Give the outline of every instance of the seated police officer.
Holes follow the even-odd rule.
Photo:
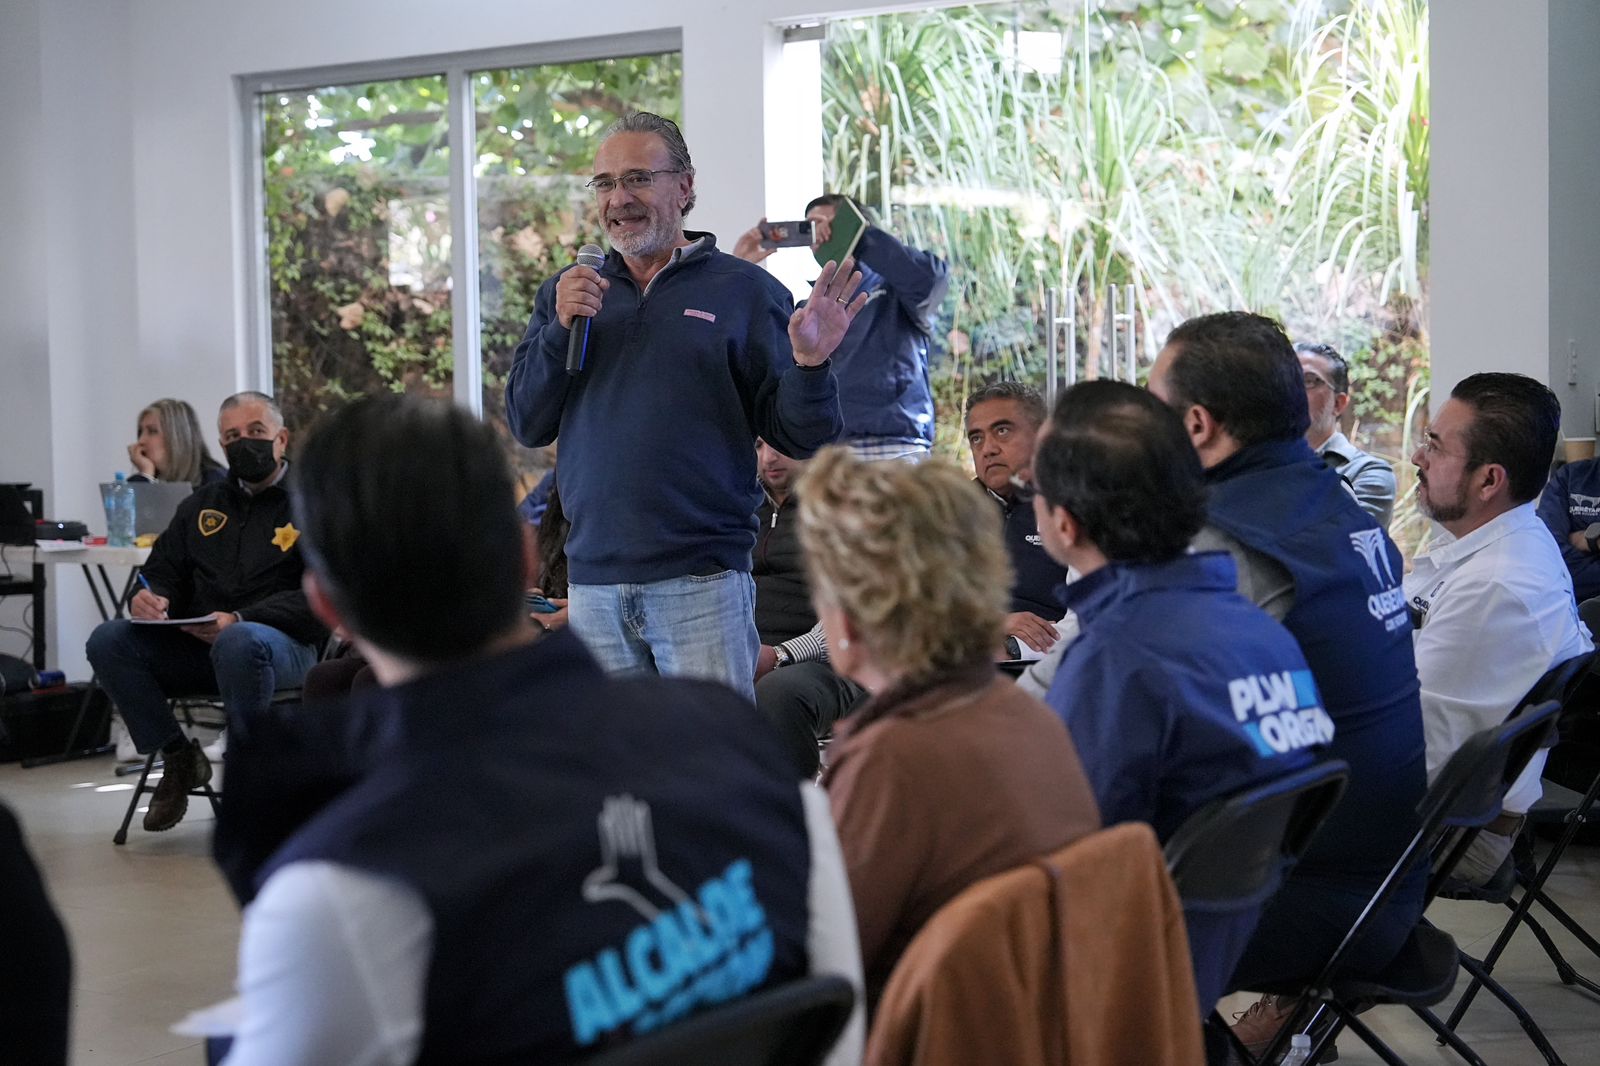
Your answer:
[[[1033,466],[1038,527],[1050,555],[1082,576],[1064,588],[1062,599],[1078,618],[1082,634],[1066,648],[1046,699],[1070,730],[1106,825],[1129,820],[1149,822],[1164,843],[1191,814],[1211,800],[1304,767],[1334,733],[1300,649],[1287,630],[1237,593],[1234,561],[1224,552],[1189,553],[1189,543],[1204,519],[1206,492],[1200,466],[1178,420],[1156,397],[1129,384],[1092,380],[1065,391],[1039,441]],[[1258,916],[1255,910],[1186,914],[1201,1010],[1208,1013],[1225,988]]]
[[[98,679],[117,706],[140,753],[162,751],[165,769],[143,821],[146,830],[163,831],[177,824],[187,811],[189,790],[211,780],[212,766],[197,742],[186,739],[167,702],[173,696],[219,693],[234,736],[269,703],[276,689],[299,686],[327,633],[311,613],[300,585],[303,567],[286,487],[290,464],[284,455],[289,435],[275,401],[263,393],[246,391],[225,399],[218,415],[220,441],[228,463],[229,478],[200,486],[179,508],[141,570],[146,585],[130,601],[132,620],[116,619],[95,628],[86,651]],[[201,619],[185,625],[140,624],[176,619]]]
[[[304,451],[294,495],[309,567],[304,585],[317,616],[349,632],[381,683],[338,704],[274,714],[229,748],[229,797],[218,832],[218,859],[246,901],[238,982],[244,1013],[228,1066],[371,1062],[566,1063],[758,989],[821,971],[861,979],[848,891],[825,797],[779,772],[780,750],[769,733],[748,727],[748,705],[723,685],[700,680],[608,677],[572,632],[539,633],[522,605],[533,562],[529,531],[513,509],[513,481],[493,431],[450,403],[389,395],[359,401],[330,418]],[[345,781],[317,785],[327,797],[263,849],[260,836],[281,830],[285,786],[343,765]],[[859,1060],[859,1026],[841,1048]]]

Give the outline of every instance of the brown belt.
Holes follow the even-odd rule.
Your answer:
[[[1506,813],[1502,813],[1484,826],[1484,831],[1502,836],[1515,837],[1520,830],[1526,819],[1525,815]]]

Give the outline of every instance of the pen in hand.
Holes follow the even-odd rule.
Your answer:
[[[153,598],[156,594],[141,570],[136,575],[138,582],[143,586],[144,590],[150,593]],[[164,609],[161,613],[163,618],[167,618],[167,613]]]

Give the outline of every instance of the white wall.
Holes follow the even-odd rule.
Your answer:
[[[136,353],[134,203],[132,188],[129,28],[126,0],[10,0],[0,8],[0,83],[6,103],[4,164],[0,164],[0,250],[0,346],[5,350],[0,392],[0,478],[32,481],[45,487],[48,515],[86,519],[103,528],[96,485],[116,466],[139,407],[141,371]],[[51,569],[50,641],[51,662],[86,677],[81,644],[97,618],[80,573]]]
[[[1438,0],[1431,4],[1431,341],[1435,410],[1457,381],[1479,371],[1513,369],[1547,379],[1550,275],[1549,33],[1547,0],[1530,0],[1511,9],[1500,0]]]
[[[1431,266],[1433,401],[1435,408],[1462,377],[1484,370],[1516,370],[1546,380],[1564,401],[1563,431],[1572,436],[1593,436],[1595,394],[1600,385],[1600,103],[1600,5],[1591,0],[1528,0],[1512,7],[1499,0],[1435,0],[1430,9],[1432,31]],[[1568,339],[1578,342],[1578,384],[1569,384]]]
[[[1549,213],[1550,251],[1550,384],[1562,398],[1565,435],[1581,437],[1595,436],[1596,394],[1600,389],[1600,64],[1594,59],[1600,47],[1600,4],[1590,0],[1553,0],[1549,18],[1550,176]],[[1576,348],[1577,375],[1570,370],[1569,343]]]
[[[14,117],[5,123],[7,151],[0,153],[0,259],[6,283],[0,285],[0,481],[47,484],[51,477],[48,411],[39,398],[49,396],[48,333],[44,310],[46,291],[42,272],[16,268],[44,261],[45,229],[41,215],[16,206],[41,203],[46,196],[41,172],[27,163],[39,155],[44,133],[39,70],[39,12],[33,0],[19,0],[0,6],[0,94]],[[0,626],[22,628],[27,597],[0,599]],[[30,658],[30,643],[20,634],[0,630],[0,652]]]

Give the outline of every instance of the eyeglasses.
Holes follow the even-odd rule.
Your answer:
[[[640,191],[652,185],[655,176],[662,174],[678,174],[684,171],[676,169],[650,170],[629,170],[617,178],[606,176],[595,177],[584,185],[598,194],[612,193],[620,184],[630,191]]]
[[[1304,387],[1308,393],[1320,388],[1327,388],[1332,390],[1333,386],[1328,381],[1313,373],[1308,372],[1303,374],[1303,379]]]

